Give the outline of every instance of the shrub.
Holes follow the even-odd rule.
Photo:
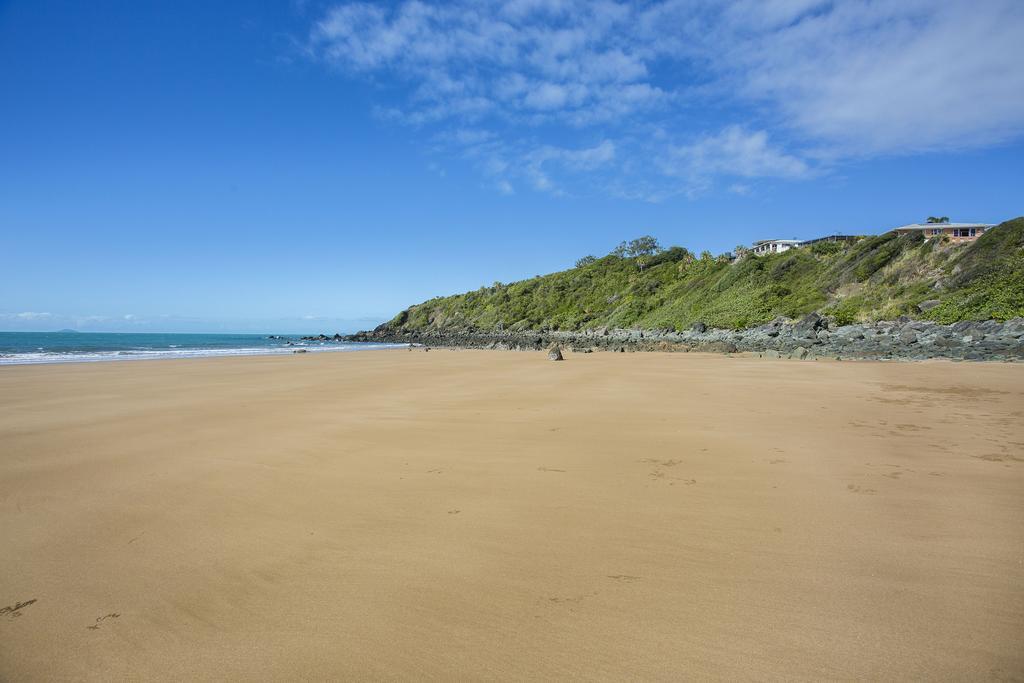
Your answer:
[[[824,256],[837,254],[841,252],[845,249],[845,243],[834,241],[827,241],[825,242],[818,242],[811,245],[811,252],[816,255]]]
[[[1024,316],[1024,219],[1016,219],[989,231],[974,243],[944,249],[935,240],[925,243],[920,235],[901,237],[891,234],[865,238],[853,244],[825,242],[783,254],[747,258],[730,265],[720,262],[705,251],[699,260],[681,246],[646,256],[646,266],[640,271],[637,257],[582,258],[575,268],[527,280],[434,299],[401,311],[388,325],[412,331],[473,325],[478,329],[574,329],[607,326],[683,329],[698,320],[713,326],[737,328],[765,323],[779,315],[795,317],[820,309],[841,324],[907,314],[946,323],[958,320]],[[928,298],[940,299],[941,304],[922,314],[915,305]],[[943,288],[935,289],[935,279],[942,280]]]

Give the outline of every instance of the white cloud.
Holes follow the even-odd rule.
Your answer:
[[[313,26],[308,43],[310,54],[352,75],[400,82],[406,96],[378,113],[387,120],[440,128],[439,144],[456,148],[489,176],[517,176],[539,190],[552,192],[579,174],[626,196],[658,197],[703,191],[723,177],[728,184],[738,178],[801,178],[850,158],[962,149],[999,143],[1024,133],[1024,73],[1017,53],[1024,30],[1024,3],[1019,0],[733,0],[659,0],[641,4],[604,0],[519,0],[492,2],[406,0],[392,6],[350,1],[333,7]],[[591,164],[572,153],[597,138],[613,152]]]
[[[600,86],[635,83],[647,75],[647,65],[631,45],[620,45],[617,30],[630,18],[626,6],[615,3],[525,2],[498,4],[460,3],[431,4],[410,0],[389,10],[366,3],[348,3],[334,7],[313,28],[309,43],[311,52],[330,63],[355,73],[396,75],[413,86],[414,93],[403,113],[410,122],[419,124],[450,117],[479,116],[486,112],[518,120],[533,115],[569,122],[650,106],[651,97],[636,98],[632,91]]]
[[[100,315],[81,315],[77,316],[72,316],[76,327],[82,326],[86,326],[98,323],[102,323],[110,321],[111,317]],[[160,316],[164,318],[168,316]]]
[[[846,2],[804,14],[794,23],[755,32],[750,40],[735,43],[725,63],[740,70],[741,91],[747,96],[771,103],[781,115],[782,124],[802,133],[830,156],[857,156],[966,148],[995,143],[1020,134],[1024,128],[1024,76],[1018,48],[1024,32],[1024,2],[995,0],[976,2],[903,0],[899,2]]]
[[[664,164],[666,174],[673,175],[707,177],[717,175],[728,175],[746,178],[767,177],[798,178],[809,174],[808,165],[800,159],[790,155],[770,143],[767,131],[748,131],[738,126],[730,126],[716,134],[705,136],[691,144],[671,148]]]
[[[551,83],[541,83],[529,92],[525,97],[523,101],[525,105],[533,109],[546,110],[561,109],[567,104],[570,96],[569,90],[563,86]]]
[[[12,319],[27,321],[47,320],[53,317],[51,313],[47,312],[35,312],[30,311],[26,312],[21,312],[13,314],[6,314],[5,317]]]
[[[583,170],[591,170],[608,163],[615,158],[615,146],[610,140],[605,140],[593,147],[577,149],[570,149],[552,146],[544,146],[530,152],[527,156],[530,163],[539,166],[547,162],[556,162],[568,167]]]

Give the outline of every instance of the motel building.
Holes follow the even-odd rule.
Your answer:
[[[756,255],[760,255],[785,252],[793,248],[799,247],[803,242],[799,240],[760,240],[754,242],[750,251]]]
[[[926,223],[924,224],[911,224],[895,228],[891,231],[900,234],[908,234],[916,232],[921,232],[928,239],[945,235],[949,237],[952,242],[962,242],[973,241],[983,234],[988,229],[995,227],[991,224],[967,223]]]

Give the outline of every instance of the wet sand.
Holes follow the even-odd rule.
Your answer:
[[[736,678],[1007,679],[1024,677],[1024,364],[797,362],[691,354],[589,354],[549,363],[541,353],[384,351],[377,352],[0,368],[0,680],[107,679],[625,679]]]

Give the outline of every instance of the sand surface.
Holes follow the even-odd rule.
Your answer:
[[[552,364],[542,354],[480,351],[385,352],[0,368],[0,680],[392,679],[909,679],[1011,679],[1024,677],[1024,364],[798,362],[692,354],[590,354]]]

